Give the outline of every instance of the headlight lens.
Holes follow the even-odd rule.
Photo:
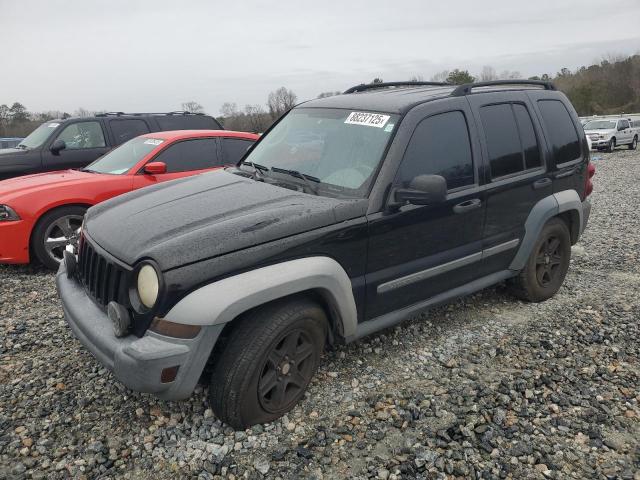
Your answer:
[[[0,205],[0,222],[7,221],[11,221],[20,220],[20,217],[18,215],[12,208],[7,205]]]
[[[145,264],[138,270],[137,283],[138,296],[142,304],[149,309],[153,308],[158,298],[160,284],[158,275],[154,267],[149,264]]]

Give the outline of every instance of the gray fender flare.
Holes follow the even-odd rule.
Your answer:
[[[578,232],[582,232],[584,228],[583,207],[582,202],[578,194],[575,190],[566,190],[548,196],[537,202],[529,214],[525,223],[525,234],[519,249],[509,267],[510,270],[518,271],[523,269],[539,236],[542,229],[549,219],[561,213],[569,211],[576,211],[579,218],[579,228]]]
[[[331,310],[329,314],[334,316],[339,334],[345,337],[355,334],[357,323],[357,312],[350,279],[340,264],[332,258],[321,256],[292,260],[260,268],[223,279],[204,286],[192,292],[182,299],[166,314],[165,318],[172,322],[195,325],[214,325],[227,323],[248,310],[274,300],[293,294],[309,290],[317,291],[327,303]]]

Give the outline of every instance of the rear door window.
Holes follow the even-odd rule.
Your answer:
[[[394,183],[407,187],[416,176],[423,175],[439,175],[445,178],[448,190],[455,189],[475,184],[474,175],[473,160],[468,129],[464,114],[460,111],[453,111],[432,116],[421,121],[416,128],[411,138],[398,172]]]
[[[518,102],[484,106],[479,110],[485,135],[492,179],[498,178],[541,167],[543,162],[537,138],[531,117],[525,105]]]
[[[555,157],[556,164],[560,164],[572,161],[580,158],[581,152],[580,141],[574,125],[570,115],[563,103],[557,100],[538,100],[538,104],[546,129],[547,134]]]
[[[217,143],[215,138],[204,138],[183,141],[170,145],[150,161],[157,162],[164,162],[167,167],[167,173],[171,173],[196,170],[212,168],[220,165],[217,152]]]
[[[523,155],[518,129],[512,109],[511,103],[485,106],[480,109],[480,114],[485,134],[492,178],[496,178],[517,173],[524,170]]]
[[[235,164],[242,158],[253,142],[249,140],[234,138],[222,138],[222,154],[223,158],[222,160],[224,164]]]
[[[120,120],[110,120],[109,125],[114,136],[115,145],[119,145],[131,139],[143,134],[151,132],[145,121],[140,119],[122,119]]]
[[[525,169],[530,169],[542,166],[542,160],[538,143],[533,124],[529,113],[526,107],[521,104],[513,104],[513,109],[517,123],[525,159]]]

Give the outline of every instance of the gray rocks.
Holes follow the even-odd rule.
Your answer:
[[[525,304],[510,297],[501,285],[442,307],[389,330],[328,352],[304,400],[281,420],[236,433],[218,421],[207,403],[207,386],[200,386],[188,401],[162,402],[153,396],[129,392],[74,339],[64,321],[52,274],[34,267],[0,266],[0,478],[35,479],[98,478],[207,478],[345,478],[393,480],[404,478],[525,478],[529,479],[616,478],[640,480],[640,408],[639,404],[640,319],[640,152],[617,151],[596,162],[594,205],[588,229],[574,252],[566,282],[557,297],[540,304]]]

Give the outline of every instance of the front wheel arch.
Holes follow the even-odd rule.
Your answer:
[[[60,209],[74,207],[78,207],[83,208],[86,210],[94,205],[82,203],[70,203],[68,204],[56,205],[56,206],[40,213],[38,220],[34,222],[33,226],[29,235],[29,259],[31,262],[37,258],[34,248],[34,239],[35,233],[38,229],[42,222],[43,218],[47,215]]]

